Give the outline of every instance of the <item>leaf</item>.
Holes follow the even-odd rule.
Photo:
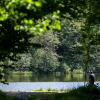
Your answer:
[[[52,25],[52,28],[55,29],[61,30],[61,24],[59,20],[55,20]]]
[[[33,3],[33,1],[31,0],[26,0],[27,3]]]
[[[36,1],[34,2],[35,6],[40,7],[42,6],[42,3],[40,1]]]
[[[33,24],[33,20],[30,19],[29,22],[29,24],[33,25],[31,24]]]

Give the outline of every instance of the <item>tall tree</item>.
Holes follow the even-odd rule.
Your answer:
[[[44,2],[43,0],[42,1],[36,0],[1,0],[0,3],[0,67],[5,67],[3,68],[12,67],[8,65],[9,64],[4,61],[13,60],[13,61],[17,59],[17,56],[15,56],[19,53],[22,53],[27,51],[29,47],[33,45],[34,47],[41,46],[37,44],[36,44],[31,41],[30,40],[31,37],[39,36],[43,34],[46,30],[51,29],[60,29],[59,13],[61,12],[57,11],[52,11],[54,12],[50,13],[49,12],[50,16],[46,15],[42,15],[42,12],[44,12],[41,8]],[[40,10],[41,13],[39,14],[38,14]]]
[[[59,65],[58,57],[59,59],[59,57],[57,53],[56,54],[56,50],[59,44],[59,39],[56,33],[51,30],[52,31],[48,31],[43,35],[37,39],[36,38],[36,42],[40,43],[42,46],[41,48],[36,49],[32,48],[31,51],[32,58],[31,61],[32,70],[35,71],[43,73],[43,72],[46,73],[52,72],[57,70],[57,69]]]
[[[42,1],[26,0],[11,0],[13,1],[7,0],[2,0],[4,1],[0,1],[0,34],[0,61],[2,61],[8,58],[14,60],[16,56],[17,53],[20,53],[26,51],[31,44],[32,44],[29,39],[31,38],[29,37],[34,37],[35,35],[39,35],[43,34],[44,31],[48,29],[46,28],[59,29],[60,29],[60,22],[58,21],[59,17],[58,18],[59,10],[58,12],[54,12],[49,15],[51,15],[51,19],[50,20],[50,16],[48,19],[48,16],[41,16],[36,17],[38,14],[38,10],[41,9],[42,3],[43,3]],[[53,19],[52,23],[51,20],[53,18]]]

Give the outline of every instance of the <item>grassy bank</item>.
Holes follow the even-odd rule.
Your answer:
[[[12,71],[8,73],[12,74],[17,75],[19,74],[28,75],[36,74],[36,73],[31,71]],[[83,74],[83,69],[75,69],[74,71],[73,69],[73,74]],[[59,73],[60,74],[64,72],[54,72],[52,73],[48,73],[50,74]],[[69,70],[65,72],[68,74],[70,74],[72,72]],[[46,73],[42,73],[41,74],[45,74]],[[41,73],[38,73],[37,74],[39,74]]]
[[[47,88],[49,89],[45,89],[39,88],[41,89],[34,90],[31,92],[43,93],[63,93],[71,91],[70,90],[62,89],[59,90],[55,89]]]
[[[10,72],[10,74],[15,75],[19,75],[20,74],[28,76],[26,75],[32,75],[33,74],[32,71],[14,71]]]
[[[41,89],[42,90],[38,90],[37,92],[34,91],[30,93],[25,93],[27,92],[19,93],[21,92],[16,93],[17,95],[17,99],[16,98],[16,94],[15,97],[11,97],[9,96],[13,96],[14,93],[10,93],[13,95],[8,96],[4,93],[0,91],[0,100],[18,100],[22,100],[22,98],[23,96],[24,98],[23,100],[26,100],[26,99],[29,100],[100,100],[100,89],[99,87],[95,85],[92,86],[88,85],[90,86],[80,87],[77,89],[75,89],[68,91],[61,92],[60,90],[60,93],[54,90],[50,90],[49,88],[49,90],[45,90],[45,91]],[[42,92],[39,92],[40,91]]]
[[[94,85],[94,86],[79,87],[78,89],[74,89],[68,92],[68,91],[64,93],[60,93],[46,94],[34,95],[30,96],[28,100],[41,100],[41,98],[44,100],[44,99],[49,100],[96,100],[100,99],[100,91],[99,87],[98,87]]]

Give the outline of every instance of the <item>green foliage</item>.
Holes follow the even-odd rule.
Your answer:
[[[66,68],[68,68],[67,65],[68,66],[73,69],[77,68],[81,66],[82,66],[82,48],[81,37],[81,33],[78,29],[74,28],[74,24],[73,22],[69,20],[63,19],[62,22],[62,28],[59,35],[60,41],[60,45],[58,50],[58,54],[60,54],[62,56],[61,61],[62,65],[66,64],[66,66],[67,64]]]
[[[0,21],[6,20],[8,17],[8,13],[5,11],[6,10],[0,7]]]
[[[34,70],[37,69],[36,71],[43,72],[52,72],[56,70],[59,65],[59,63],[55,53],[49,50],[39,49],[37,50],[36,50],[34,54],[33,53],[31,63],[33,67],[32,69]]]
[[[37,43],[42,45],[41,46],[40,48],[30,48],[29,53],[24,53],[26,54],[19,55],[21,59],[14,63],[15,69],[16,70],[24,71],[26,70],[30,70],[40,72],[40,71],[43,72],[50,72],[55,71],[58,67],[60,63],[58,59],[59,57],[57,53],[56,54],[56,49],[59,43],[59,38],[58,38],[56,33],[53,33],[53,31],[47,31],[47,32],[40,37],[41,36],[37,37],[39,36],[32,38],[31,42]]]
[[[30,39],[36,36],[40,36],[43,35],[44,32],[48,30],[56,30],[56,29],[60,30],[60,24],[59,17],[60,11],[58,10],[54,10],[54,11],[49,13],[49,14],[42,15],[42,12],[44,12],[43,8],[42,10],[42,5],[46,2],[39,0],[2,0],[4,1],[0,1],[0,67],[3,67],[3,69],[8,68],[13,68],[12,65],[14,62],[12,61],[15,61],[19,59],[18,55],[22,53],[24,53],[29,50],[29,48],[33,46],[35,47],[38,45],[33,45],[35,44],[31,41],[30,43]],[[24,61],[22,64],[22,62],[16,65],[21,66],[23,63],[26,64],[25,61],[25,59],[22,60]],[[7,63],[5,63],[5,61],[10,62],[8,61],[13,62],[9,64]],[[23,65],[23,66],[27,66],[28,65]],[[7,71],[9,69],[5,70]]]
[[[50,68],[55,66],[54,70],[55,69],[56,69],[58,65],[59,67],[63,65],[64,69],[66,69],[69,67],[73,69],[82,66],[82,67],[86,66],[85,70],[86,69],[91,66],[96,66],[98,61],[95,60],[100,58],[99,57],[99,49],[100,39],[99,41],[100,33],[100,6],[99,8],[100,1],[98,0],[67,0],[1,0],[0,3],[0,64],[6,68],[9,64],[4,62],[7,61],[7,62],[16,61],[18,58],[18,54],[23,53],[24,53],[30,49],[31,46],[32,50],[34,48],[32,55],[34,57],[40,60],[36,60],[37,65],[35,64],[32,65],[36,66],[38,65],[41,66],[41,64],[46,67],[47,65],[51,67]],[[25,56],[21,61],[22,62],[23,61],[26,65],[25,60]],[[57,31],[53,33],[53,30],[59,30]],[[52,32],[48,32],[48,31],[48,30],[52,30]],[[32,62],[34,61],[35,62],[32,57]],[[36,49],[39,47],[41,49]],[[47,32],[46,34],[45,35],[46,30]]]
[[[13,67],[14,65],[14,70],[19,71],[24,71],[25,73],[26,69],[28,72],[30,69],[31,62],[30,64],[31,60],[31,54],[29,53],[23,53],[25,54],[21,54],[19,55],[20,59],[18,61],[14,62]]]
[[[53,29],[60,29],[60,25],[59,16],[60,11],[55,11],[44,16],[42,16],[44,15],[38,16],[38,11],[40,9],[42,13],[42,9],[41,9],[43,1],[33,0],[16,0],[8,1],[10,0],[6,0],[4,1],[0,1],[1,2],[0,7],[0,33],[1,31],[0,39],[0,43],[1,47],[0,48],[1,60],[5,59],[7,56],[9,59],[12,52],[12,56],[10,57],[14,58],[17,53],[20,53],[26,51],[31,44],[29,41],[30,37],[35,37],[33,36],[41,35],[47,30],[49,30],[46,28]],[[7,45],[6,43],[9,41],[9,42]],[[36,18],[37,16],[39,17],[37,18]]]
[[[38,41],[36,39],[36,42],[38,42],[42,45],[42,48],[38,49],[32,49],[31,52],[32,56],[31,63],[34,69],[37,68],[37,70],[44,71],[44,72],[48,72],[55,71],[59,65],[58,56],[56,52],[57,45],[59,44],[59,39],[58,39],[56,34],[51,31],[47,31],[44,35],[39,38]]]

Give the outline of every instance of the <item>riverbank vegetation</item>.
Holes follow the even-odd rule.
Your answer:
[[[20,75],[18,74],[26,75],[30,75],[34,74],[32,75],[36,74],[35,72],[31,71],[18,71],[12,70],[14,71],[10,71],[8,72],[12,75]],[[83,74],[84,73],[83,69],[74,69],[73,72],[73,74]],[[51,72],[52,75],[53,74],[61,74],[61,72]],[[71,74],[71,72],[69,71],[67,71],[66,74]],[[43,74],[43,73],[39,73],[41,74]],[[46,73],[49,74],[50,74],[50,73]],[[37,75],[38,74],[39,74],[38,72]],[[45,72],[44,74],[46,74]]]

